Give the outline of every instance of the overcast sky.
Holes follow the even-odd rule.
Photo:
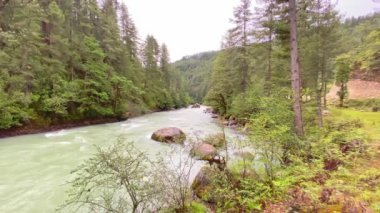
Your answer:
[[[168,46],[172,61],[179,60],[184,56],[211,50],[218,50],[223,36],[230,26],[229,20],[232,16],[233,8],[239,4],[240,0],[122,0],[127,4],[130,13],[137,26],[140,35],[143,40],[149,34],[154,36],[160,43],[164,42]],[[380,8],[380,3],[374,3],[378,0],[339,0],[338,4],[338,8],[345,17],[366,15],[373,12],[375,8]],[[253,3],[257,1],[252,0]]]

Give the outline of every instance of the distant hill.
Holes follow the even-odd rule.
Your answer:
[[[173,63],[174,67],[179,70],[186,80],[189,92],[196,102],[202,102],[204,97],[208,91],[210,85],[210,81],[212,70],[213,63],[219,51],[211,51],[207,52],[200,53],[190,56],[185,56],[180,60]]]

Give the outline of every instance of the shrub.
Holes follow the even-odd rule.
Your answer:
[[[351,100],[347,100],[346,105],[349,107],[354,108],[360,110],[371,111],[375,112],[379,111],[380,107],[380,99],[363,99],[365,100],[349,99]]]
[[[98,212],[120,212],[124,211],[133,212],[139,212],[146,208],[153,209],[159,208],[160,202],[156,202],[160,196],[161,191],[158,182],[155,182],[154,174],[150,168],[152,166],[146,155],[135,148],[132,143],[125,143],[119,140],[119,142],[107,148],[97,148],[97,153],[92,157],[86,161],[73,172],[75,177],[71,183],[72,187],[68,192],[69,198],[61,208],[62,210],[67,208],[86,211],[91,210]]]
[[[260,94],[254,90],[249,90],[245,93],[241,94],[237,96],[233,99],[230,112],[232,116],[236,117],[240,122],[246,123],[252,114],[258,113],[260,109]]]

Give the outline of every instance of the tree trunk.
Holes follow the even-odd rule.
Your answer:
[[[268,42],[268,65],[265,82],[265,88],[264,88],[267,95],[270,96],[272,92],[272,62],[273,42],[274,26],[273,21],[274,17],[273,12],[274,3],[271,0],[267,9],[267,15],[269,19],[269,23]]]
[[[320,10],[321,8],[321,2],[322,1],[318,0],[317,3],[318,10],[317,19],[318,40],[318,51],[317,49],[318,60],[317,83],[316,87],[317,111],[318,123],[318,127],[321,128],[323,127],[323,119],[322,98],[323,87],[324,79],[324,71],[325,65],[324,67],[325,61],[324,53],[324,48],[322,48],[322,41],[323,39],[321,33],[321,25],[322,25],[320,16],[321,12]],[[321,53],[322,50],[322,57],[320,57]]]
[[[325,73],[323,83],[323,105],[324,109],[327,109],[327,78]]]
[[[302,115],[301,91],[301,81],[300,77],[299,58],[298,53],[297,30],[297,23],[296,0],[289,0],[289,10],[290,28],[291,50],[291,79],[293,94],[293,109],[295,117],[295,126],[297,135],[302,137],[304,134]]]
[[[243,54],[242,69],[242,83],[241,88],[242,86],[242,92],[245,92],[247,90],[249,82],[248,84],[248,79],[249,81],[248,72],[248,67],[247,56],[247,52],[246,47],[243,47],[243,52],[244,50]]]
[[[317,107],[318,123],[318,127],[321,128],[323,127],[323,117],[322,106],[321,93],[322,93],[321,89],[318,88],[317,91],[317,98],[316,96],[317,102]]]
[[[272,29],[270,29],[270,32],[268,44],[268,66],[266,78],[265,83],[265,89],[268,96],[272,95],[271,94],[272,86]]]
[[[318,95],[317,99],[318,98],[317,102],[318,106],[319,126],[321,129],[323,126],[323,110],[326,109],[326,87],[327,83],[326,72],[326,65],[325,48],[323,48],[322,57],[322,63],[320,67],[321,83],[319,88],[319,83],[318,86]]]
[[[344,101],[346,89],[346,87],[344,83],[341,83],[340,90],[339,92],[338,90],[339,100],[339,107],[343,107],[344,105]]]

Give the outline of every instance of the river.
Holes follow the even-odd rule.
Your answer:
[[[150,139],[151,134],[157,129],[165,127],[177,127],[183,130],[189,138],[194,139],[221,132],[221,128],[213,118],[208,114],[203,113],[204,107],[194,109],[183,109],[172,111],[154,113],[131,119],[123,122],[89,126],[51,132],[0,139],[0,211],[5,213],[12,212],[53,212],[66,198],[65,192],[69,186],[66,182],[70,179],[70,172],[87,159],[95,152],[95,146],[106,146],[117,141],[120,136],[134,143],[137,148],[147,153],[152,159],[156,153],[168,151],[177,145],[161,144]],[[236,136],[232,130],[227,130],[226,133],[230,138]]]

